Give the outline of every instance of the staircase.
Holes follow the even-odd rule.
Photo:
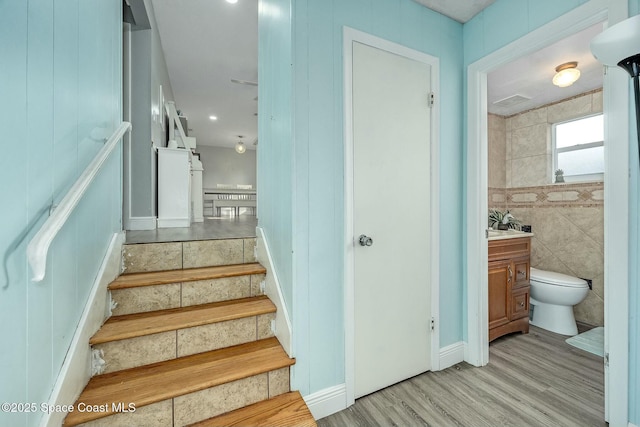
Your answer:
[[[276,307],[263,293],[261,287],[267,270],[254,259],[255,238],[205,241],[125,245],[123,256],[125,273],[109,285],[115,307],[112,315],[89,341],[102,366],[101,373],[92,378],[65,419],[64,426],[154,426],[317,426],[299,392],[290,392],[289,369],[295,362],[286,353],[273,334],[271,325],[275,317]]]

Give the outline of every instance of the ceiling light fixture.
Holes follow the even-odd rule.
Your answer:
[[[241,154],[245,153],[246,149],[246,148],[243,142],[242,141],[243,136],[240,135],[237,137],[241,139],[236,143],[235,147],[235,151],[240,154]]]
[[[235,4],[239,1],[237,0],[225,0],[229,3],[231,4]]]
[[[217,116],[213,115],[209,116],[209,119],[213,121],[217,121],[218,120]]]
[[[553,84],[560,87],[567,87],[571,85],[580,78],[580,72],[577,68],[578,62],[568,62],[560,65],[556,67],[556,73],[553,78]]]

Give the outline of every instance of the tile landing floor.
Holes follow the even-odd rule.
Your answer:
[[[234,238],[250,238],[256,236],[257,217],[248,215],[241,215],[237,217],[205,217],[204,222],[200,223],[192,223],[191,227],[179,228],[162,228],[154,230],[142,230],[126,231],[126,244],[174,242],[189,241],[212,240]]]

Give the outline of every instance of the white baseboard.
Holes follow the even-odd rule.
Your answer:
[[[189,218],[157,218],[157,228],[159,228],[190,227],[191,222]]]
[[[122,263],[122,247],[125,241],[125,233],[121,232],[113,235],[113,236],[97,275],[88,300],[83,312],[48,402],[49,405],[72,405],[91,378],[91,350],[89,344],[89,339],[102,325],[110,312],[110,300],[106,286],[121,273]],[[53,412],[49,414],[45,413],[40,423],[40,427],[60,427],[67,413]]]
[[[465,350],[464,342],[460,341],[440,349],[439,366],[439,370],[443,370],[460,362],[464,361],[464,348]]]
[[[639,427],[637,426],[636,425],[629,422],[628,427]]]
[[[256,227],[256,255],[257,259],[267,270],[265,281],[265,293],[277,307],[275,323],[275,335],[284,349],[290,357],[293,357],[292,348],[292,329],[289,315],[286,306],[277,275],[265,236],[261,227]]]
[[[339,385],[324,389],[304,397],[304,399],[312,414],[316,420],[320,419],[341,411],[347,408],[346,384],[341,384]]]
[[[124,228],[127,230],[137,231],[138,230],[155,230],[157,227],[157,219],[154,215],[154,217],[131,217],[124,220]]]

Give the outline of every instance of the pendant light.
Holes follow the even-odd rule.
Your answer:
[[[245,153],[246,149],[246,148],[242,140],[243,136],[240,135],[237,137],[241,139],[236,143],[235,147],[235,151],[240,154],[241,154]]]

